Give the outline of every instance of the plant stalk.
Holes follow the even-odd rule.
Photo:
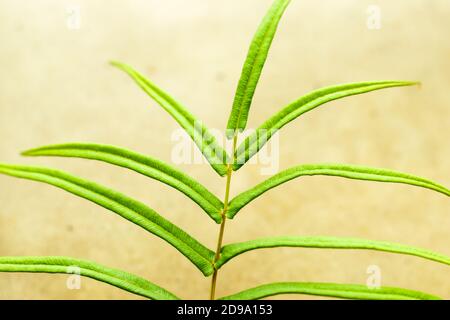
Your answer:
[[[210,293],[210,300],[215,300],[215,293],[218,274],[218,270],[215,267],[215,263],[219,260],[222,247],[224,233],[227,216],[226,215],[228,208],[230,190],[231,178],[233,170],[232,168],[232,164],[228,164],[227,169],[226,183],[224,203],[224,207],[221,213],[222,220],[219,232],[217,244],[216,251],[214,259],[214,271],[211,282]],[[233,146],[232,151],[234,161],[235,159],[235,154],[237,142],[237,136],[235,135],[233,142]]]

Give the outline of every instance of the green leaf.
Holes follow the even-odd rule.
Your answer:
[[[146,176],[160,181],[180,191],[197,203],[210,217],[218,223],[222,220],[220,212],[223,207],[222,202],[213,194],[197,181],[187,175],[164,162],[129,150],[113,146],[89,143],[68,143],[66,144],[51,145],[29,150],[21,153],[26,156],[46,156],[77,157],[102,161],[133,170]]]
[[[227,137],[232,138],[237,130],[243,131],[246,126],[249,111],[255,91],[257,85],[263,68],[268,55],[269,50],[280,20],[290,1],[291,0],[276,0],[273,4],[260,25],[251,43],[246,60],[244,64],[240,79],[237,88],[232,109],[227,126]]]
[[[206,276],[212,274],[213,270],[212,264],[214,253],[182,230],[142,203],[117,192],[90,181],[73,176],[61,171],[45,168],[0,164],[0,173],[12,176],[46,183],[58,187],[71,193],[86,199],[114,212],[126,219],[136,224],[168,242],[190,260]]]
[[[238,148],[236,152],[236,159],[232,169],[237,170],[243,165],[264,146],[275,133],[281,128],[301,115],[316,108],[328,102],[349,96],[365,93],[386,88],[408,86],[418,84],[417,82],[395,81],[378,81],[374,82],[366,82],[343,84],[322,88],[311,92],[290,104],[263,123],[259,128],[245,139]]]
[[[50,256],[46,257],[0,257],[0,272],[20,272],[43,273],[53,273],[72,274],[79,271],[79,275],[87,277],[106,283],[124,290],[150,299],[159,300],[179,300],[177,296],[143,278],[123,271],[106,267],[93,262],[65,257],[55,256]],[[76,270],[73,268],[80,268]]]
[[[299,282],[287,282],[283,283],[272,283],[263,285],[221,298],[221,300],[253,300],[281,294],[300,294],[332,297],[348,299],[377,300],[442,300],[439,297],[421,292],[398,288],[387,287],[375,288],[368,288],[367,286],[351,284],[319,283]]]
[[[118,62],[111,62],[112,65],[124,71],[152,98],[178,122],[183,129],[187,132],[216,172],[222,176],[226,174],[227,170],[228,156],[226,152],[218,143],[216,139],[205,125],[177,101],[168,94],[159,88],[153,83],[128,65]]]
[[[330,176],[337,176],[352,179],[406,184],[425,188],[439,192],[450,197],[450,190],[432,181],[419,177],[408,174],[385,169],[343,164],[307,164],[294,167],[281,172],[275,175],[252,188],[240,194],[233,199],[228,207],[227,216],[232,219],[237,212],[250,202],[265,192],[281,184],[301,176],[325,175]]]
[[[362,239],[330,237],[315,237],[305,236],[301,237],[295,236],[285,236],[281,237],[273,237],[265,238],[238,243],[226,245],[222,248],[220,258],[214,266],[218,269],[233,258],[248,251],[265,248],[286,247],[320,248],[329,249],[360,249],[381,251],[409,255],[415,256],[445,264],[450,266],[450,257],[424,249],[405,245],[380,241],[375,241]]]

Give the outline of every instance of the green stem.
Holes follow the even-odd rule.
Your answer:
[[[222,247],[224,233],[226,221],[227,220],[226,215],[228,208],[230,190],[231,178],[233,170],[232,169],[232,164],[228,164],[227,168],[226,183],[225,195],[224,202],[224,207],[221,213],[222,219],[219,232],[216,250],[214,260],[214,265],[219,260]],[[214,271],[211,282],[210,293],[210,300],[215,300],[215,293],[218,274],[218,270],[214,267]],[[232,153],[235,160],[235,154],[237,142],[237,136],[235,136],[233,140],[233,146]]]

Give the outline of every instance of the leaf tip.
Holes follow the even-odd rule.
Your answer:
[[[123,70],[127,68],[127,65],[124,63],[114,60],[110,60],[109,63],[112,66]]]
[[[403,84],[405,86],[418,86],[420,88],[422,85],[423,84],[419,81],[402,81],[401,84]]]
[[[51,147],[49,146],[41,147],[43,146],[35,148],[25,150],[20,152],[20,155],[23,156],[39,156],[41,151],[46,150],[44,149]]]
[[[23,156],[33,156],[34,154],[35,149],[30,149],[20,152],[20,155]]]

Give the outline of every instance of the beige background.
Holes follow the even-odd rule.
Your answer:
[[[211,128],[225,128],[235,88],[250,39],[271,0],[220,1],[216,0],[68,1],[45,0],[31,1],[0,0],[0,89],[0,161],[57,167],[110,186],[143,201],[210,247],[214,247],[218,228],[197,206],[171,188],[120,168],[86,160],[45,158],[23,159],[17,155],[21,150],[50,143],[77,141],[90,141],[124,146],[169,161],[173,144],[169,139],[177,124],[124,75],[107,64],[110,59],[125,61],[142,71],[184,103]],[[413,0],[391,1],[342,0],[296,1],[291,4],[281,24],[251,110],[249,126],[254,127],[285,105],[311,89],[342,82],[393,79],[421,80],[423,87],[392,89],[336,101],[307,114],[281,130],[281,169],[302,163],[319,162],[341,162],[385,167],[417,174],[450,185],[449,103],[450,5],[447,0]],[[431,249],[449,255],[450,204],[447,198],[437,193],[407,186],[354,181],[328,177],[311,177],[294,181],[267,193],[247,207],[227,227],[225,238],[226,243],[273,235],[319,235],[360,237],[399,242]],[[166,243],[104,209],[47,185],[0,176],[0,255],[64,255],[88,259],[139,274],[185,298],[206,298],[210,279],[205,279],[189,262]],[[223,295],[271,281],[321,281],[365,283],[367,266],[374,264],[382,268],[382,284],[420,290],[450,298],[450,269],[446,266],[411,257],[372,252],[299,249],[276,249],[247,253],[225,266],[219,277],[218,294]],[[135,299],[133,294],[84,278],[81,290],[66,290],[65,275],[0,274],[0,298],[61,299]],[[206,165],[182,165],[184,169],[222,197],[225,183]],[[232,178],[233,195],[263,180],[257,165],[247,165]],[[367,30],[366,10],[369,4],[378,4],[382,11],[382,30]],[[81,30],[71,30],[66,27],[66,6],[79,3],[81,10]]]

